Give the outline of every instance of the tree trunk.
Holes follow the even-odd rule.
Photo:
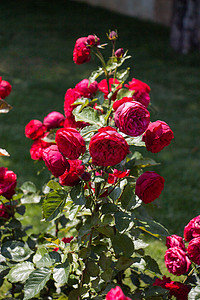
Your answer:
[[[180,52],[184,54],[188,53],[191,49],[196,49],[200,50],[200,0],[174,0],[173,5],[173,12],[171,28],[170,43],[173,49]]]

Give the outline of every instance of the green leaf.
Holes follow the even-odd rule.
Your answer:
[[[36,193],[37,194],[30,194],[30,195],[28,194],[24,195],[21,199],[21,203],[24,204],[26,204],[39,203],[41,199],[41,196]]]
[[[101,209],[102,214],[107,214],[116,212],[118,209],[116,205],[112,203],[107,203],[103,204],[103,205]]]
[[[104,73],[104,71],[102,67],[99,67],[98,69],[92,72],[89,78],[89,83],[91,83],[97,79],[98,77]]]
[[[193,287],[189,293],[188,296],[188,300],[199,300],[200,298],[200,286],[198,285],[194,287]]]
[[[40,268],[42,269],[37,269],[32,272],[29,277],[25,284],[24,289],[24,298],[23,300],[31,299],[32,298],[40,292],[44,287],[47,282],[50,278],[51,274],[51,270],[47,268]]]
[[[113,106],[113,104],[112,102],[109,108],[105,117],[104,116],[105,123],[106,123],[111,114]]]
[[[12,219],[9,221],[10,222],[6,224],[5,227],[12,229],[21,229],[22,225],[20,221],[16,219]]]
[[[98,116],[98,112],[92,108],[91,107],[87,107],[85,108],[80,112],[76,112],[76,110],[73,111],[73,113],[75,116],[75,120],[78,121],[83,121],[87,123],[89,123],[95,125],[100,122],[100,120]]]
[[[110,267],[112,263],[112,258],[110,257],[108,257],[104,254],[106,253],[102,253],[99,260],[99,264],[102,269],[103,270],[107,270],[109,267],[110,269]]]
[[[135,239],[137,240],[133,240],[134,245],[134,249],[136,250],[143,249],[149,246],[150,245],[144,242],[144,241],[140,239]]]
[[[170,235],[170,234],[166,228],[164,226],[157,222],[153,220],[146,220],[141,222],[141,225],[138,226],[139,229],[153,236],[159,238],[157,237],[163,236],[165,237]]]
[[[145,142],[142,141],[142,134],[141,136],[135,137],[131,137],[125,138],[127,143],[129,144],[127,145],[132,145],[141,147],[145,147]]]
[[[105,181],[105,179],[101,176],[97,176],[95,177],[93,182],[98,183],[106,182]]]
[[[33,252],[28,246],[27,244],[21,241],[16,241],[12,240],[14,241],[6,241],[6,242],[2,244],[1,250],[1,254],[5,257],[17,262],[23,261],[29,258],[30,256]]]
[[[0,99],[0,113],[8,113],[12,108],[12,106],[5,101],[6,100]]]
[[[101,278],[106,282],[110,282],[112,280],[113,270],[110,268],[106,270],[101,274]]]
[[[33,263],[35,263],[35,264],[47,253],[49,252],[45,249],[47,248],[41,247],[43,248],[38,248],[34,256],[33,257]]]
[[[81,158],[82,161],[82,165],[83,163],[84,165],[88,163],[90,161],[91,157],[89,151],[90,150],[86,150],[84,154],[83,154]]]
[[[115,266],[117,270],[118,269],[120,271],[125,270],[129,267],[134,263],[134,259],[130,257],[127,257],[121,256],[118,260]]]
[[[114,250],[117,255],[122,255],[126,257],[130,257],[133,253],[134,249],[134,246],[132,241],[130,237],[129,237],[125,234],[116,234],[112,239],[112,243]]]
[[[122,207],[126,210],[129,210],[134,209],[134,208],[138,203],[137,199],[136,201],[135,191],[134,193],[134,188],[128,183],[125,187],[122,194],[121,199],[120,197]]]
[[[77,184],[79,185],[74,186],[71,191],[70,194],[71,198],[76,205],[85,205],[86,201],[86,198],[84,196],[84,190],[81,184]]]
[[[114,234],[114,230],[112,226],[106,225],[107,226],[102,226],[97,228],[98,231],[103,234],[107,237],[112,237]]]
[[[7,276],[8,280],[13,283],[17,282],[21,282],[24,283],[28,278],[30,274],[34,270],[34,266],[33,263],[29,262],[23,262],[19,264],[12,268]]]
[[[123,88],[119,90],[117,94],[117,100],[119,100],[123,98],[124,97],[131,97],[132,98],[134,91],[124,88]]]
[[[24,214],[26,210],[26,207],[23,205],[18,206],[16,208],[16,212],[21,215],[25,215]]]
[[[42,256],[40,260],[36,262],[36,266],[37,268],[46,267],[50,267],[52,266],[59,261],[60,261],[60,256],[57,252],[53,252],[51,253],[45,253],[44,256]]]
[[[45,218],[48,221],[50,221],[56,218],[61,211],[63,210],[65,202],[65,194],[63,193],[59,193],[55,191],[52,192],[48,193],[44,199],[42,206],[44,219]]]
[[[159,267],[157,263],[151,256],[148,255],[144,256],[144,257],[146,264],[146,270],[148,270],[154,273],[154,275],[161,274],[162,274]]]
[[[125,80],[129,77],[130,71],[130,67],[126,68],[128,69],[123,69],[117,72],[116,74],[116,78],[120,81],[127,81]]]
[[[88,261],[86,265],[86,269],[89,274],[94,277],[98,276],[99,272],[99,266],[93,261]]]
[[[70,269],[70,265],[68,260],[65,261],[65,262],[56,266],[53,271],[53,278],[56,282],[60,284],[64,284],[68,282],[68,280]]]
[[[36,193],[37,191],[37,189],[34,183],[30,181],[26,181],[28,182],[24,182],[20,188],[23,192],[25,194],[32,193]]]
[[[59,190],[62,189],[61,185],[57,182],[54,180],[50,180],[47,184],[47,186],[51,189],[55,190]]]
[[[115,187],[114,189],[109,195],[110,198],[115,201],[120,197],[122,190],[121,191],[120,187]]]
[[[131,217],[126,213],[119,211],[114,214],[115,219],[116,227],[120,232],[128,228],[131,221]]]

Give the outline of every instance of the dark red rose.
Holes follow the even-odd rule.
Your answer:
[[[75,91],[76,91],[82,96],[87,98],[91,98],[93,94],[94,95],[97,92],[98,88],[98,83],[95,81],[89,84],[89,80],[88,79],[84,79],[78,83],[75,87]]]
[[[91,174],[88,172],[84,172],[81,176],[82,180],[85,180],[83,181],[87,182],[91,180]]]
[[[115,286],[117,287],[111,289],[107,294],[106,296],[106,300],[131,300],[130,298],[125,296],[123,292],[119,286]]]
[[[68,162],[66,159],[58,149],[57,145],[52,145],[45,149],[44,150],[42,156],[45,163],[48,169],[55,177],[59,177],[60,176],[64,173],[67,168],[68,172],[70,167]]]
[[[66,186],[73,186],[77,185],[80,181],[81,180],[80,178],[82,174],[83,174],[85,170],[85,166],[83,165],[81,160],[69,160],[70,167],[69,171],[66,170],[64,174],[59,177],[59,181],[61,185]]]
[[[43,123],[43,124],[47,129],[48,130],[55,128],[58,128],[63,126],[64,125],[64,121],[65,119],[64,115],[56,111],[54,111],[50,113],[44,118]]]
[[[119,178],[123,178],[129,175],[130,174],[130,170],[120,171],[116,169],[114,169],[113,173],[109,173],[108,179],[108,183],[111,184],[115,184]]]
[[[117,90],[113,93],[113,94],[111,98],[113,101],[116,100],[117,93],[122,87],[122,85],[117,79],[111,78],[109,80],[109,90],[108,92],[108,86],[107,81],[108,80],[104,79],[98,83],[98,87],[100,91],[104,93],[104,98],[107,99],[108,97],[109,92],[110,90],[110,92],[115,89]]]
[[[193,238],[189,243],[187,250],[190,260],[192,261],[198,265],[200,265],[200,237],[195,237],[197,238]]]
[[[60,240],[62,241],[66,244],[71,242],[71,240],[75,237],[71,236],[72,237],[65,237]]]
[[[190,221],[185,227],[184,230],[184,238],[186,242],[188,242],[194,238],[199,237],[200,235],[200,215],[196,217],[191,220]]]
[[[144,133],[148,126],[150,121],[150,114],[148,111],[141,103],[133,101],[129,102],[130,97],[125,97],[123,98],[117,101],[114,107],[116,107],[118,101],[120,102],[120,104],[117,109],[114,116],[115,125],[119,128],[120,131],[126,134],[134,137],[139,136]]]
[[[107,126],[107,127],[99,129],[97,134],[96,134],[92,137],[90,141],[89,148],[90,154],[92,158],[92,163],[99,166],[112,166],[117,164],[121,162],[126,156],[129,152],[129,147],[127,143],[123,137],[117,132],[117,130],[111,127]]]
[[[35,160],[42,160],[43,158],[43,151],[48,147],[52,145],[52,143],[45,142],[43,139],[49,134],[47,133],[43,134],[42,136],[35,140],[34,141],[30,149],[30,154],[32,159]]]
[[[12,89],[12,88],[9,82],[8,82],[4,80],[3,81],[1,76],[0,78],[0,97],[1,99],[5,99],[10,93]]]
[[[183,250],[186,251],[185,245],[182,237],[181,237],[177,235],[173,235],[166,237],[166,244],[167,248],[178,247],[179,247]]]
[[[79,98],[81,98],[81,95],[79,91],[75,89],[71,89],[71,88],[67,90],[65,95],[64,102],[64,108],[65,116],[67,117],[71,116],[73,109],[77,106],[71,105]]]
[[[17,182],[17,178],[16,174],[12,171],[10,171],[6,168],[4,167],[0,167],[0,195],[1,195],[10,200],[15,193],[15,189]]]
[[[134,100],[139,102],[145,106],[145,107],[149,107],[148,106],[150,102],[150,97],[149,95],[150,91],[150,87],[145,83],[137,79],[133,78],[129,83],[129,85],[126,84],[125,87],[126,87],[130,90],[133,90],[134,92],[133,96]]]
[[[175,275],[179,276],[184,274],[187,273],[191,264],[191,263],[185,251],[179,247],[174,247],[166,250],[165,257],[165,264],[169,272]]]
[[[173,132],[170,128],[165,122],[159,120],[152,123],[150,123],[146,131],[143,136],[143,140],[145,143],[147,150],[153,152],[151,153],[156,153],[160,152],[163,148],[169,145],[171,141],[174,137]]]
[[[90,61],[91,58],[90,53],[90,47],[88,47],[87,42],[87,37],[82,37],[78,39],[77,38],[73,52],[73,59],[75,63],[79,65],[87,62]]]
[[[137,179],[136,184],[135,193],[145,204],[152,202],[159,197],[164,187],[164,182],[165,182],[164,178],[155,172],[151,171],[146,171]]]
[[[37,120],[32,120],[26,125],[25,130],[25,136],[28,138],[35,140],[42,136],[46,130],[46,128],[41,121]]]
[[[89,45],[91,47],[98,47],[96,46],[100,45],[100,39],[95,35],[89,35],[87,38],[87,45]]]
[[[76,159],[82,154],[86,151],[86,149],[85,142],[83,138],[77,130],[73,128],[60,128],[56,133],[56,135],[55,140],[59,150],[64,156],[72,160]]]
[[[8,205],[1,204],[0,207],[0,221],[6,221],[10,219],[11,215],[11,207],[12,206]]]
[[[115,57],[120,58],[122,58],[124,54],[124,49],[122,48],[120,48],[116,50],[115,53]]]

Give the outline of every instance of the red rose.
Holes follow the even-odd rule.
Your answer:
[[[0,78],[0,97],[1,99],[5,99],[10,93],[12,89],[12,88],[9,82],[8,82],[4,80],[3,81],[1,76]]]
[[[32,120],[26,125],[25,130],[25,136],[28,138],[35,140],[42,136],[44,133],[46,129],[46,128],[41,121],[37,120]]]
[[[89,80],[88,79],[84,79],[78,83],[75,87],[75,91],[76,91],[82,96],[88,98],[86,97],[91,98],[91,96],[97,92],[98,88],[98,83],[95,81],[89,84]]]
[[[149,95],[150,91],[150,87],[145,83],[137,79],[133,78],[129,83],[129,85],[127,84],[124,86],[126,87],[130,90],[133,90],[134,92],[133,96],[134,100],[139,102],[145,106],[146,107],[148,107],[150,101],[150,97]]]
[[[59,181],[61,185],[66,186],[74,186],[78,184],[81,179],[80,178],[83,173],[84,173],[85,167],[86,166],[82,165],[82,161],[80,160],[69,160],[70,167],[69,171],[66,170],[64,174],[59,177]]]
[[[121,162],[126,156],[129,152],[129,147],[127,143],[123,137],[117,132],[117,130],[111,127],[107,126],[107,127],[99,129],[97,134],[96,134],[92,137],[90,141],[89,148],[90,154],[92,158],[92,163],[99,166],[112,166],[117,164]]]
[[[157,153],[163,149],[165,147],[169,145],[171,141],[174,137],[173,132],[170,128],[165,122],[159,120],[152,123],[150,123],[144,135],[143,136],[143,140],[145,143],[147,150],[152,152],[153,153]]]
[[[119,178],[123,178],[129,175],[130,174],[130,170],[120,171],[116,169],[114,169],[113,173],[109,173],[108,179],[108,183],[111,184],[115,184]]]
[[[48,130],[49,130],[53,128],[63,127],[62,126],[64,125],[64,121],[65,119],[64,115],[58,112],[54,111],[50,113],[44,118],[43,123],[43,124],[47,129]]]
[[[146,171],[137,179],[136,184],[135,193],[145,204],[149,203],[153,201],[160,196],[161,193],[164,187],[164,182],[165,182],[164,178],[155,172],[151,171]]]
[[[43,151],[48,147],[53,144],[51,143],[46,142],[42,139],[49,133],[44,133],[46,134],[42,134],[44,135],[35,140],[34,141],[30,149],[30,154],[32,159],[35,160],[42,160],[43,158]]]
[[[90,49],[87,45],[87,37],[82,37],[78,39],[77,38],[73,52],[73,59],[75,63],[79,65],[80,64],[86,63],[86,62],[90,61],[91,58],[90,53]]]
[[[167,249],[164,257],[166,266],[169,272],[175,275],[179,276],[184,274],[188,271],[191,264],[191,263],[188,257],[184,251],[179,247],[175,247]]]
[[[185,245],[182,237],[181,237],[177,235],[173,235],[166,237],[166,244],[167,248],[178,247],[179,247],[183,250],[186,251]]]
[[[17,182],[17,178],[16,174],[12,171],[10,171],[6,168],[4,167],[0,167],[0,195],[1,195],[10,200],[15,193],[15,189]]]
[[[199,237],[192,239],[189,243],[187,250],[190,260],[199,265],[200,265],[200,237]]]
[[[60,176],[64,173],[66,169],[69,171],[69,167],[70,167],[68,162],[66,159],[58,149],[57,145],[51,145],[43,151],[43,159],[48,169],[55,177],[59,177]]]
[[[143,133],[144,133],[148,126],[150,121],[150,114],[146,108],[141,104],[137,102],[133,101],[129,102],[130,97],[125,97],[121,99],[117,101],[114,107],[114,109],[116,108],[118,104],[117,102],[121,102],[117,109],[114,116],[115,125],[119,128],[120,131],[126,134],[134,137],[139,136]]]
[[[186,242],[188,242],[194,238],[199,237],[200,235],[200,215],[196,217],[191,220],[190,221],[185,227],[184,230],[184,238]]]
[[[10,219],[11,215],[11,207],[12,206],[8,205],[1,204],[0,207],[0,222],[1,220],[5,221]]]
[[[111,289],[107,294],[106,296],[106,300],[131,300],[130,298],[125,296],[123,292],[119,286],[115,286],[117,287]]]
[[[72,160],[76,159],[82,154],[86,151],[86,149],[85,142],[83,138],[77,130],[73,128],[60,128],[56,133],[56,135],[55,140],[59,150],[64,156]]]
[[[97,47],[100,43],[100,39],[95,35],[89,35],[87,38],[87,45],[91,46],[92,47]]]
[[[116,90],[113,94],[111,98],[113,101],[116,100],[117,93],[122,87],[121,83],[116,79],[112,78],[110,78],[109,81],[109,92],[108,90],[108,86],[107,81],[108,80],[104,79],[98,83],[98,87],[100,91],[104,93],[104,97],[106,100],[109,93],[113,88],[112,86],[114,85],[114,89],[116,89]]]
[[[70,237],[65,237],[60,240],[63,241],[66,245],[66,243],[70,243],[71,241],[74,237],[72,236]]]

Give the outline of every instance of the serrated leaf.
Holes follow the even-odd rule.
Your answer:
[[[70,270],[70,265],[67,259],[65,262],[56,266],[53,271],[53,279],[58,283],[62,285],[63,284],[67,283],[68,281],[69,274]]]
[[[12,108],[12,106],[5,101],[6,100],[0,99],[0,113],[8,113]]]
[[[48,193],[44,199],[42,206],[44,219],[45,218],[48,221],[55,219],[58,215],[62,211],[66,200],[65,195],[64,193],[58,193],[55,191]]]
[[[126,68],[128,69],[124,69],[117,72],[116,77],[118,80],[122,81],[126,81],[126,80],[128,77],[130,73],[130,67]]]
[[[15,261],[18,262],[28,259],[33,252],[28,246],[27,244],[21,241],[16,241],[12,240],[14,241],[6,241],[6,242],[2,244],[1,250],[1,254],[5,257]]]
[[[24,289],[24,298],[23,300],[31,299],[32,298],[40,292],[44,287],[47,282],[50,278],[51,274],[51,270],[47,268],[40,268],[42,269],[37,269],[32,272],[29,277],[25,284]]]
[[[151,256],[147,255],[145,256],[144,257],[146,264],[146,269],[152,272],[156,275],[158,274],[162,274],[159,267],[157,263]]]
[[[75,120],[78,121],[83,121],[87,123],[96,125],[96,124],[100,122],[99,115],[98,117],[98,112],[92,108],[91,107],[87,107],[85,108],[80,112],[76,112],[76,110],[73,111],[73,113],[75,116]]]
[[[129,257],[133,254],[134,248],[133,242],[132,241],[130,237],[129,237],[125,234],[116,234],[112,239],[112,243],[114,250],[116,254],[126,256],[124,257]]]
[[[50,180],[47,184],[47,185],[50,189],[57,190],[62,189],[61,185],[57,182],[53,180]]]
[[[71,198],[76,205],[85,205],[86,201],[86,198],[84,196],[84,191],[83,187],[79,184],[75,186],[74,186],[71,191],[70,194]]]
[[[129,210],[134,209],[134,208],[137,204],[137,200],[134,192],[134,188],[128,183],[125,187],[122,194],[121,199],[120,197],[122,207],[127,210]]]
[[[17,282],[21,282],[23,283],[27,280],[29,276],[32,272],[34,270],[34,266],[33,263],[29,262],[25,262],[18,264],[10,270],[7,276],[8,280],[13,283]]]
[[[45,249],[47,248],[41,247],[43,248],[38,248],[34,256],[33,257],[33,263],[37,264],[36,263],[46,254],[44,253],[48,253],[49,252]]]
[[[98,69],[92,72],[89,78],[89,84],[90,84],[94,81],[101,75],[105,72],[104,71],[102,67],[99,67]]]
[[[59,258],[57,257],[56,256],[56,255],[60,256],[57,252],[53,253],[55,252],[51,253],[53,254],[57,253],[56,254],[55,256],[50,255],[52,254],[50,253],[45,253],[44,256],[42,256],[40,260],[36,262],[36,266],[37,268],[46,267],[50,267],[54,265],[54,264],[58,262]]]
[[[153,220],[147,220],[143,222],[138,227],[139,229],[155,237],[160,238],[158,237],[163,236],[165,237],[170,235],[170,234],[166,228],[164,226],[157,222]]]

